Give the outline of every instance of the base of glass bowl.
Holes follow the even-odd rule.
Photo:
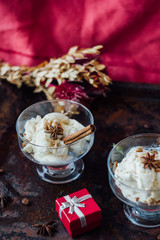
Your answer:
[[[77,179],[83,172],[84,168],[84,164],[82,159],[81,159],[79,160],[78,160],[73,163],[63,166],[55,166],[57,167],[49,166],[39,165],[37,168],[38,175],[39,175],[41,179],[47,182],[54,184],[62,184],[71,182]]]
[[[160,225],[160,211],[158,210],[146,210],[139,208],[135,208],[130,206],[126,204],[125,203],[123,208],[126,216],[132,223],[142,227],[152,228],[153,227],[159,227]]]

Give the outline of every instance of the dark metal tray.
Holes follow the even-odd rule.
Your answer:
[[[144,132],[160,132],[160,86],[134,83],[122,83],[114,82],[109,93],[107,99],[99,98],[93,101],[89,107],[93,114],[95,119],[95,124],[97,128],[94,145],[88,154],[84,157],[85,165],[85,170],[82,176],[77,180],[71,184],[57,185],[53,185],[42,181],[38,176],[36,172],[36,164],[26,159],[20,151],[17,140],[15,125],[16,120],[21,111],[30,105],[45,98],[44,94],[33,94],[32,89],[25,87],[18,89],[14,86],[2,80],[0,87],[0,168],[4,169],[5,173],[0,175],[0,191],[2,195],[4,191],[10,195],[11,199],[5,208],[0,208],[0,239],[11,240],[21,239],[28,240],[45,239],[47,238],[36,234],[37,230],[32,225],[38,223],[45,223],[53,219],[58,219],[57,232],[53,238],[56,239],[70,239],[69,235],[58,218],[54,204],[55,199],[67,194],[77,191],[86,187],[102,210],[103,218],[101,227],[81,235],[76,239],[100,240],[104,239],[113,240],[129,240],[127,239],[136,240],[146,240],[156,239],[160,232],[160,228],[150,229],[141,228],[130,223],[124,215],[122,203],[113,195],[108,183],[107,165],[106,163],[108,154],[113,144],[128,136]],[[24,197],[30,198],[31,204],[28,206],[22,205],[21,200]],[[53,239],[50,237],[46,239]]]

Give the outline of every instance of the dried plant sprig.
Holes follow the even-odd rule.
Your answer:
[[[100,54],[100,49],[104,46],[100,45],[90,48],[80,49],[77,46],[71,47],[67,54],[59,58],[51,58],[49,62],[45,61],[40,64],[36,67],[17,66],[13,66],[7,63],[0,62],[0,78],[5,79],[11,83],[16,85],[20,88],[23,83],[31,87],[35,87],[34,92],[39,92],[43,91],[48,99],[50,100],[54,98],[60,98],[62,94],[56,94],[57,89],[58,85],[64,84],[65,87],[65,83],[74,85],[75,87],[74,91],[77,91],[78,98],[73,100],[78,100],[81,98],[87,98],[87,94],[84,88],[80,84],[86,83],[97,89],[102,86],[104,87],[110,85],[111,81],[110,77],[105,73],[106,66],[102,64],[97,60]],[[72,97],[68,96],[68,99]],[[61,91],[63,92],[63,87]]]

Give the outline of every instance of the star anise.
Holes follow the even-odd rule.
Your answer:
[[[3,195],[3,196],[0,197],[0,203],[2,208],[4,208],[6,205],[8,201],[8,196]]]
[[[56,123],[56,125],[54,126],[51,125],[47,126],[48,128],[45,132],[50,134],[50,138],[54,140],[58,139],[57,138],[57,135],[62,135],[63,134],[63,130],[60,123]]]
[[[142,157],[142,159],[144,159],[142,162],[144,165],[145,170],[147,167],[151,170],[153,168],[156,170],[154,171],[158,171],[160,167],[160,160],[155,160],[155,154],[151,155],[148,151],[145,157]]]
[[[44,236],[51,236],[49,237],[53,236],[54,232],[58,232],[57,231],[55,228],[56,221],[54,220],[52,221],[51,221],[46,224],[36,224],[32,226],[35,227],[39,228],[37,232],[37,234],[40,234]]]

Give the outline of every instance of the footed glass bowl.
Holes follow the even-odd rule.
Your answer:
[[[111,188],[113,192],[124,204],[124,212],[127,218],[133,223],[140,226],[145,227],[156,227],[160,226],[160,189],[156,190],[147,190],[139,189],[131,187],[126,184],[122,183],[119,179],[115,177],[114,172],[114,164],[116,161],[120,163],[130,149],[131,148],[137,146],[142,146],[147,149],[148,148],[155,149],[156,147],[159,153],[160,150],[160,134],[141,134],[128,137],[116,144],[110,152],[108,156],[107,164],[108,168],[109,182]],[[147,200],[149,196],[154,196],[157,201],[153,201],[148,202],[144,200],[143,202],[139,201],[139,197]]]
[[[16,130],[17,132],[19,145],[22,152],[27,158],[34,162],[38,164],[37,171],[39,176],[45,181],[55,184],[61,184],[70,182],[78,178],[82,173],[84,169],[84,164],[82,158],[89,151],[93,144],[94,140],[94,133],[86,137],[85,145],[83,143],[84,139],[81,139],[73,143],[66,145],[58,147],[50,147],[42,144],[36,145],[28,141],[24,137],[24,128],[26,121],[37,117],[37,114],[43,118],[46,114],[50,113],[55,112],[63,113],[70,118],[76,120],[83,125],[86,126],[94,123],[93,117],[90,111],[83,105],[79,103],[69,100],[52,100],[50,101],[45,101],[39,102],[30,106],[23,111],[18,118],[16,124]],[[53,153],[48,162],[44,154],[49,152]],[[58,160],[55,156],[56,153],[61,154],[61,156]],[[63,153],[66,153],[67,150],[68,155],[63,158]],[[31,149],[29,152],[24,149],[27,144],[27,149]]]

